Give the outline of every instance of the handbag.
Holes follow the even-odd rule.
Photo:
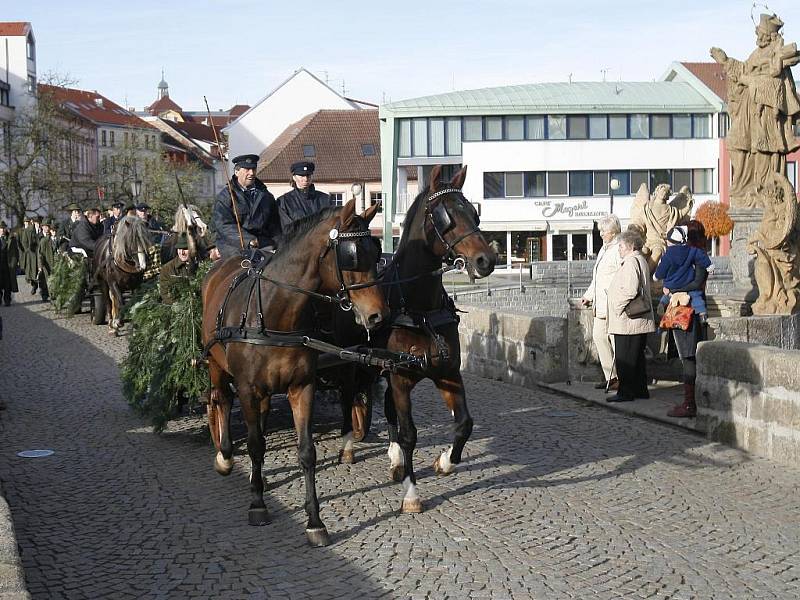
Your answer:
[[[640,318],[652,313],[652,301],[645,293],[644,287],[642,284],[642,278],[638,260],[636,261],[639,285],[639,289],[637,295],[628,304],[624,310],[625,314],[631,319]]]
[[[693,319],[694,311],[691,306],[669,305],[660,321],[660,328],[665,329],[679,329],[685,331],[689,329]]]

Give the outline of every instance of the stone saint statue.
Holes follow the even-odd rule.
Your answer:
[[[729,57],[719,48],[711,48],[711,57],[724,67],[727,79],[728,107],[731,123],[726,139],[732,165],[732,179],[730,197],[732,207],[752,207],[756,205],[757,188],[768,183],[770,173],[786,173],[786,154],[800,146],[793,133],[794,121],[800,117],[800,105],[790,67],[800,62],[800,54],[795,43],[786,45],[780,33],[783,23],[776,15],[762,14],[756,31],[758,46],[744,62]]]
[[[671,187],[667,184],[658,184],[651,198],[647,185],[642,183],[635,197],[631,212],[631,226],[635,227],[644,236],[644,246],[641,253],[647,258],[651,273],[655,270],[666,248],[666,234],[673,226],[683,224],[688,221],[693,205],[693,198],[689,189],[684,185],[670,202]]]

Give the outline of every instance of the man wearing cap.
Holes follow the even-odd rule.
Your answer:
[[[61,225],[59,231],[59,243],[63,246],[62,250],[68,248],[75,225],[81,219],[82,213],[80,206],[74,202],[66,206],[64,210],[69,211],[70,215]]]
[[[37,251],[37,278],[42,301],[45,302],[49,300],[49,293],[48,280],[54,264],[57,247],[57,243],[52,234],[54,227],[53,219],[47,218],[42,222],[42,236],[39,240]]]
[[[300,219],[318,212],[325,208],[332,206],[332,202],[327,194],[317,191],[312,182],[315,166],[313,162],[307,161],[299,161],[291,165],[292,185],[293,189],[280,197],[278,202],[281,227],[285,231],[288,225]]]
[[[101,211],[97,208],[92,208],[87,211],[87,216],[79,221],[74,227],[70,246],[83,249],[86,253],[90,259],[93,255],[97,240],[102,236],[103,232],[102,224],[100,223]]]
[[[160,222],[151,214],[150,209],[151,208],[146,202],[141,202],[135,206],[136,212],[136,216],[144,221],[150,231],[153,243],[157,245],[161,243],[161,234],[157,232],[164,231],[164,228]]]
[[[104,234],[109,235],[112,233],[112,228],[122,217],[122,210],[124,206],[123,202],[116,201],[111,206],[111,213],[103,222],[104,230]]]
[[[19,262],[19,250],[18,239],[16,235],[12,234],[5,221],[0,220],[0,293],[3,303],[7,306],[11,304],[12,297],[12,293],[19,292],[16,273]]]
[[[37,262],[36,253],[39,237],[35,222],[36,217],[33,218],[25,217],[24,222],[24,227],[19,234],[20,258],[20,266],[24,272],[26,281],[31,285],[31,295],[35,295],[38,289],[37,276]]]
[[[197,262],[190,257],[188,238],[186,233],[183,232],[178,235],[176,246],[177,256],[162,266],[159,276],[159,289],[163,304],[171,304],[175,301],[174,292],[174,288],[181,280],[185,280],[194,275],[197,269]]]
[[[232,205],[231,192],[235,198],[236,206],[244,248],[262,248],[275,245],[275,236],[280,234],[280,223],[276,201],[263,183],[255,177],[258,155],[240,155],[233,159],[234,174],[230,182],[230,192],[227,186],[217,194],[212,213],[211,226],[216,235],[216,244],[223,259],[239,254],[241,246],[236,216]]]

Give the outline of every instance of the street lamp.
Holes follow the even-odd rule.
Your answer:
[[[610,214],[613,214],[614,210],[614,192],[620,188],[620,181],[614,178],[611,178],[609,183],[610,193]]]
[[[131,182],[131,187],[132,193],[134,197],[134,201],[138,200],[141,193],[142,186],[142,182],[140,179],[136,179]]]
[[[351,187],[351,192],[353,197],[356,201],[356,212],[361,213],[365,208],[363,200],[362,202],[363,189],[362,185],[359,183],[353,183]]]

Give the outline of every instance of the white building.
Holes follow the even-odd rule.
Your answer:
[[[669,183],[675,191],[685,184],[693,191],[696,204],[719,197],[719,116],[724,106],[720,99],[683,80],[653,82],[599,82],[531,84],[455,92],[391,103],[380,107],[382,174],[384,197],[384,248],[394,239],[417,189],[409,189],[406,179],[407,167],[417,167],[420,181],[425,182],[433,164],[445,164],[450,174],[463,165],[470,167],[463,192],[469,200],[480,205],[481,227],[489,240],[496,240],[501,264],[535,260],[579,260],[595,254],[602,242],[593,230],[594,221],[611,210],[610,180],[619,180],[620,187],[615,194],[613,209],[625,224],[629,216],[634,194],[641,184]]]
[[[257,102],[222,131],[227,134],[229,146],[228,155],[229,159],[242,154],[260,154],[291,124],[316,111],[323,109],[356,110],[362,108],[361,103],[343,97],[307,70],[302,67],[271,92]]]

